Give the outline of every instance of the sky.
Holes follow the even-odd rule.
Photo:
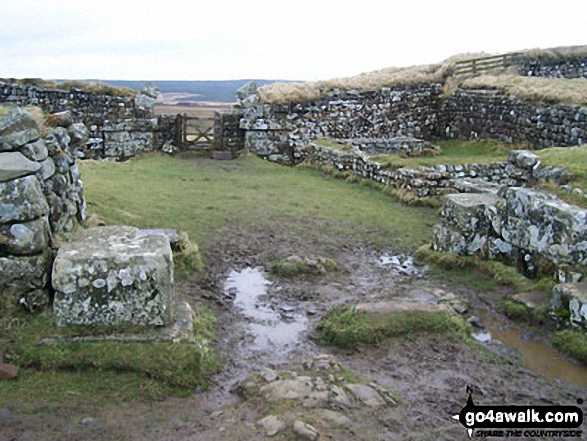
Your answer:
[[[0,78],[91,79],[116,80],[213,80],[246,79],[316,80],[350,76],[383,68],[436,63],[456,54],[485,52],[495,54],[527,49],[587,44],[587,0],[335,0],[169,0],[165,1],[103,0],[92,2],[80,0],[2,0],[0,19]]]

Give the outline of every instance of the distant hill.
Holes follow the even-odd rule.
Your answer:
[[[237,90],[249,81],[254,81],[260,86],[277,82],[281,80],[250,80],[245,79],[241,80],[211,81],[149,81],[160,89],[162,93],[187,93],[197,95],[196,97],[183,98],[188,101],[201,101],[222,102],[229,103],[236,102],[236,98],[235,94]],[[135,90],[140,90],[146,81],[103,80],[82,80],[87,81],[99,82],[118,87],[128,87]]]

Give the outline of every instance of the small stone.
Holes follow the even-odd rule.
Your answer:
[[[379,395],[377,391],[370,387],[365,385],[355,384],[347,384],[346,387],[355,397],[369,407],[378,408],[386,405],[385,400]]]
[[[3,363],[4,362],[0,363],[0,379],[3,380],[13,379],[17,377],[18,373],[19,370],[17,366],[11,364]]]
[[[94,426],[99,425],[100,421],[98,419],[90,417],[88,417],[81,420],[81,424],[87,426]]]
[[[293,431],[298,435],[304,438],[312,441],[316,441],[318,439],[319,435],[318,431],[312,426],[299,420],[296,420],[293,425]]]
[[[6,408],[0,408],[0,421],[4,422],[9,421],[12,417],[12,413],[10,409]]]
[[[471,316],[467,321],[470,325],[474,327],[482,330],[485,329],[485,324],[484,326],[481,320],[478,316]]]
[[[268,437],[274,436],[285,429],[286,425],[274,415],[270,415],[258,421],[257,424],[261,425],[264,429]]]

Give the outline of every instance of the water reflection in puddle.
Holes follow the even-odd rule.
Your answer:
[[[522,357],[522,361],[525,366],[545,377],[551,379],[556,378],[575,385],[587,387],[587,367],[581,365],[565,358],[554,348],[542,340],[533,338],[522,331],[494,317],[484,317],[483,322],[487,327],[487,331],[473,335],[477,340],[487,342],[493,340],[499,340],[507,346],[519,352]]]
[[[389,268],[403,275],[409,276],[417,274],[426,272],[427,268],[419,268],[414,264],[414,260],[412,256],[397,255],[393,255],[385,253],[379,257],[378,262],[378,266],[382,268]]]
[[[277,307],[273,307],[268,300],[262,298],[268,294],[268,289],[271,284],[266,278],[262,269],[249,267],[239,271],[232,271],[224,284],[224,292],[228,295],[234,295],[234,304],[250,321],[248,328],[255,337],[254,346],[260,349],[273,348],[281,348],[296,343],[299,339],[299,334],[306,329],[308,320],[305,315],[295,313],[295,306],[281,304]]]

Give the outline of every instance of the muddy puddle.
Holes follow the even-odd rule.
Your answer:
[[[254,338],[252,345],[254,349],[262,350],[271,349],[283,349],[293,346],[299,341],[301,333],[307,329],[308,323],[307,317],[297,312],[296,306],[282,303],[276,304],[272,303],[270,289],[271,285],[262,269],[249,267],[239,271],[232,270],[224,284],[224,294],[234,299],[234,304],[247,320],[247,328]]]
[[[557,350],[533,334],[518,328],[494,316],[484,316],[483,320],[486,330],[472,334],[479,342],[488,343],[497,340],[503,343],[509,348],[516,350],[520,355],[524,365],[531,370],[548,379],[558,379],[570,384],[587,387],[587,367],[581,365],[563,357]]]

